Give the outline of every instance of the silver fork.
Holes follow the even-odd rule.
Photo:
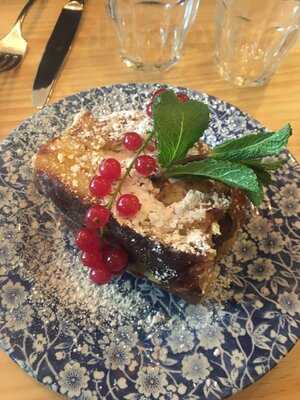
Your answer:
[[[29,9],[33,4],[37,0],[29,0],[25,5],[19,15],[13,27],[9,33],[4,37],[0,41],[0,73],[11,69],[15,67],[20,64],[24,57],[27,49],[27,41],[23,38],[21,28],[25,17]]]

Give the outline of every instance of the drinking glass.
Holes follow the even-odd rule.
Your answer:
[[[109,14],[113,19],[119,41],[121,58],[127,66],[145,70],[160,70],[167,69],[179,60],[186,35],[195,18],[200,0],[107,0]]]
[[[216,21],[215,58],[218,69],[223,78],[239,86],[259,86],[265,84],[275,72],[279,64],[289,50],[297,41],[300,23],[300,0],[217,0]]]

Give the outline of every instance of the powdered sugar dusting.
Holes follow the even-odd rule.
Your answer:
[[[206,193],[196,190],[189,190],[186,194],[183,199],[168,206],[166,206],[155,198],[153,198],[153,188],[148,180],[148,185],[144,185],[141,192],[138,192],[138,197],[142,199],[142,205],[149,203],[150,207],[144,207],[136,217],[130,221],[119,219],[120,222],[133,228],[138,232],[164,244],[184,252],[189,252],[199,254],[203,254],[216,251],[212,248],[211,239],[211,234],[217,235],[220,234],[219,226],[217,222],[212,223],[208,232],[206,226],[206,233],[201,227],[207,216],[208,211],[214,209],[220,209],[226,211],[230,205],[230,200],[223,194],[215,192],[213,193]]]

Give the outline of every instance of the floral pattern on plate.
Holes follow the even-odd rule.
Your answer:
[[[274,175],[273,183],[268,189],[266,201],[241,234],[232,251],[218,267],[221,271],[218,299],[210,299],[198,305],[189,305],[182,300],[159,289],[143,279],[137,279],[127,274],[105,287],[96,287],[89,282],[85,271],[80,265],[72,237],[60,220],[60,216],[49,200],[42,197],[35,191],[31,163],[31,159],[41,144],[67,127],[77,113],[84,109],[90,110],[97,116],[124,109],[144,109],[151,93],[158,85],[129,84],[100,88],[77,94],[46,108],[21,124],[0,146],[0,346],[27,372],[52,389],[71,398],[80,400],[115,399],[137,400],[142,399],[221,399],[254,382],[278,363],[300,337],[300,167],[286,151],[283,156],[287,161],[283,168]],[[211,123],[205,134],[206,141],[213,146],[227,138],[233,138],[262,127],[256,121],[233,106],[213,97],[178,87],[191,97],[208,103],[211,113]]]

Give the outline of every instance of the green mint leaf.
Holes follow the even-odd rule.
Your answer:
[[[257,192],[252,192],[248,191],[246,192],[247,196],[252,203],[256,206],[259,206],[262,202],[264,198],[264,193],[263,186],[261,182],[259,182],[259,191]]]
[[[265,171],[272,171],[276,170],[282,166],[287,161],[283,160],[279,160],[271,162],[263,162],[260,160],[247,160],[242,163],[253,168]]]
[[[208,159],[204,160],[191,162],[183,165],[172,165],[167,171],[166,175],[169,177],[173,177],[194,176],[207,178],[219,181],[232,187],[241,189],[252,192],[260,192],[260,186],[255,172],[250,168],[244,165],[233,162],[220,160]]]
[[[199,139],[207,128],[209,123],[209,112],[208,107],[204,103],[193,100],[183,103],[178,100],[174,92],[168,91],[161,94],[156,100],[153,105],[154,129],[157,137],[159,154],[158,157],[160,165],[165,168],[169,166],[176,161],[184,159],[188,151]]]
[[[229,140],[220,145],[215,147],[212,152],[211,157],[218,159],[234,161],[253,160],[268,156],[277,155],[280,153],[287,144],[288,140],[292,133],[291,125],[287,124],[281,129],[272,133],[263,133],[251,134],[237,139]]]

